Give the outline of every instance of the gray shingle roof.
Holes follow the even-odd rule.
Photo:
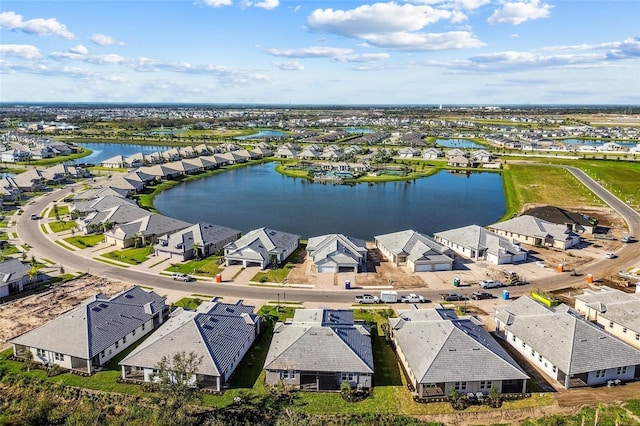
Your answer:
[[[439,308],[403,311],[399,311],[399,318],[389,319],[398,346],[405,356],[408,364],[420,383],[428,383],[466,381],[527,379],[528,377],[512,358],[508,354],[482,326],[468,318],[458,318],[452,310]]]
[[[249,341],[252,342],[256,338],[254,325],[259,317],[253,313],[254,307],[240,304],[233,305],[215,302],[209,303],[205,302],[195,311],[178,311],[164,324],[139,346],[120,362],[124,365],[151,368],[155,367],[163,356],[171,357],[181,350],[187,353],[195,353],[197,357],[202,357],[202,362],[198,368],[198,373],[213,376],[224,376],[226,380],[233,371],[229,371],[237,359],[239,353]]]
[[[151,319],[154,313],[163,311],[165,304],[165,299],[154,292],[148,292],[136,286],[109,298],[100,294],[87,301],[80,306],[37,328],[13,339],[11,343],[33,347],[70,355],[89,360]],[[145,312],[145,305],[150,303],[152,315]]]
[[[486,250],[489,254],[498,255],[502,252],[513,253],[518,253],[523,250],[511,239],[498,235],[491,231],[477,225],[471,225],[463,227],[440,232],[433,234],[437,237],[463,247],[477,251]]]
[[[510,331],[564,372],[568,374],[578,374],[598,370],[640,364],[640,351],[610,335],[597,326],[585,320],[576,312],[565,305],[560,305],[553,309],[545,307],[524,295],[508,305],[496,309],[496,317],[502,321],[506,330]]]
[[[230,250],[229,256],[235,256],[241,253],[244,255],[249,248],[254,252],[252,259],[269,259],[269,253],[281,253],[287,250],[293,244],[299,240],[300,236],[280,231],[273,230],[266,228],[259,228],[249,232],[236,241],[225,246],[225,250]]]
[[[398,232],[376,236],[374,237],[377,243],[381,245],[394,254],[406,254],[412,260],[422,258],[429,258],[434,257],[435,260],[445,260],[438,256],[445,255],[449,261],[453,260],[448,256],[452,253],[449,248],[437,242],[428,236],[412,230],[406,230]]]
[[[350,372],[373,373],[374,368],[371,338],[369,332],[364,326],[353,323],[351,314],[351,322],[348,315],[339,310],[312,310],[298,314],[301,310],[297,310],[293,321],[289,323],[280,323],[275,326],[272,342],[267,355],[264,368],[270,370],[291,370],[334,372]]]
[[[193,250],[193,244],[198,243],[203,248],[209,245],[216,245],[236,236],[241,234],[241,231],[223,226],[206,223],[199,223],[171,234],[166,239],[166,246],[179,252],[184,253]]]
[[[567,225],[560,225],[542,220],[536,217],[524,215],[502,222],[493,224],[488,227],[491,229],[496,229],[507,232],[541,238],[551,237],[555,240],[565,241],[572,236],[574,237],[578,235],[567,229]]]
[[[598,292],[584,290],[584,294],[575,296],[576,299],[584,302],[591,308],[598,311],[601,318],[605,318],[631,330],[637,333],[640,332],[640,293],[628,294],[616,289],[602,286]]]
[[[1,262],[0,263],[0,286],[6,283],[11,282],[24,277],[31,268],[31,266],[23,263],[19,259],[13,258],[8,258]]]

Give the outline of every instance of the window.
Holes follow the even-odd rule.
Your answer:
[[[126,344],[126,336],[124,336],[123,339],[123,345]]]
[[[543,357],[541,356],[543,355],[539,355],[538,358],[539,362],[542,362]]]
[[[627,329],[625,326],[622,331],[623,333],[627,333]]]
[[[356,373],[350,372],[342,372],[341,375],[341,382],[346,381],[355,381],[356,379]]]
[[[535,350],[532,349],[531,352],[531,356],[534,357],[535,357]]]
[[[116,341],[115,344],[115,348],[118,349],[119,347],[119,341]]]
[[[284,370],[282,373],[282,378],[285,379],[291,379],[295,378],[295,374],[294,370]]]
[[[640,340],[640,333],[636,333],[635,338],[636,340]]]
[[[516,341],[516,337],[514,334],[512,337],[512,341],[516,342],[514,341]]]
[[[454,385],[454,389],[457,391],[461,392],[466,391],[467,387],[467,383],[465,382],[455,382]]]
[[[526,348],[526,344],[524,341],[522,344],[523,349],[524,348]]]
[[[58,361],[64,361],[64,354],[59,353],[55,353],[54,356],[55,360]]]
[[[101,351],[100,356],[103,357],[105,356],[105,351],[103,351],[105,350]]]
[[[616,373],[618,375],[623,375],[627,373],[627,367],[625,366],[623,367],[618,367]]]
[[[132,336],[135,336],[136,335],[136,331],[135,328],[132,332]]]
[[[492,385],[492,381],[481,381],[480,384],[480,390],[486,390],[491,389]]]
[[[605,377],[606,370],[596,370],[595,373],[595,377],[597,378],[601,378]]]
[[[614,327],[614,323],[615,322],[611,321],[609,323],[609,328],[613,328]]]
[[[145,328],[145,323],[143,323],[142,325],[142,329],[144,332]]]
[[[42,349],[37,349],[37,356],[40,357],[46,357],[46,352]]]
[[[554,365],[552,368],[553,373],[556,373],[557,369],[556,365],[555,367]]]

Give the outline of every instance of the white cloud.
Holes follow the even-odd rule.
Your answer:
[[[514,25],[518,25],[527,21],[550,17],[550,12],[553,6],[545,3],[541,3],[540,0],[528,0],[530,1],[512,2],[503,2],[501,8],[494,11],[494,13],[489,17],[487,22],[492,24],[497,23],[510,23]]]
[[[294,49],[268,49],[267,52],[274,56],[293,58],[334,58],[353,53],[352,49],[317,46]]]
[[[270,10],[275,8],[279,6],[279,0],[265,0],[257,2],[253,3],[250,3],[250,5],[268,10]]]
[[[89,52],[87,48],[84,45],[80,44],[76,46],[69,49],[69,52],[74,54],[83,55],[87,55]]]
[[[0,44],[0,54],[7,55],[19,57],[23,59],[30,60],[37,59],[41,57],[40,52],[38,48],[32,45],[5,44]]]
[[[375,62],[384,60],[388,59],[391,55],[384,53],[372,53],[370,54],[352,54],[336,57],[336,60],[342,62],[363,62],[367,63],[370,62]]]
[[[68,31],[65,25],[60,23],[54,18],[45,19],[39,18],[24,21],[22,16],[12,11],[0,13],[0,29],[4,29],[12,31],[21,31],[30,34],[45,36],[56,36],[68,39],[73,39],[74,35]]]
[[[103,46],[118,44],[123,45],[121,44],[125,44],[121,42],[117,42],[113,37],[103,34],[99,33],[95,33],[91,35],[91,41],[96,44]]]
[[[232,0],[202,0],[203,3],[208,6],[215,7],[219,7],[228,6],[232,5]]]
[[[458,10],[474,10],[484,5],[489,4],[492,0],[409,0],[410,3],[419,4],[432,5],[436,5],[442,8]]]
[[[281,70],[288,71],[301,71],[305,69],[304,65],[303,65],[297,61],[291,61],[287,62],[275,62],[271,64]]]
[[[477,39],[472,33],[464,31],[454,31],[445,33],[399,33],[376,35],[372,35],[364,39],[370,45],[382,48],[405,50],[424,51],[433,51],[449,49],[475,48],[484,46],[484,43]]]

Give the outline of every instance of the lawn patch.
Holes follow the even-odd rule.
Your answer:
[[[115,250],[102,255],[102,257],[113,260],[126,263],[133,265],[138,265],[146,260],[153,250],[152,245],[147,247],[136,248],[132,248],[121,250]]]
[[[57,233],[70,230],[76,227],[76,222],[72,221],[67,222],[63,221],[58,221],[60,222],[51,222],[50,221],[49,226],[52,231],[52,232]]]
[[[222,257],[218,256],[212,256],[198,260],[194,260],[182,263],[173,264],[164,270],[172,273],[176,272],[195,275],[214,277],[224,270],[220,267]]]
[[[75,236],[69,237],[64,239],[64,241],[80,249],[92,247],[102,242],[105,237],[101,234],[91,234],[87,235]]]

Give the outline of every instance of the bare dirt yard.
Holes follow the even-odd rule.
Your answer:
[[[105,294],[114,294],[131,286],[130,284],[119,282],[112,282],[102,278],[90,277],[85,277],[69,281],[33,295],[14,300],[0,305],[0,349],[3,350],[9,347],[8,341],[15,337],[39,326],[53,319],[78,305],[84,300],[101,292]]]

